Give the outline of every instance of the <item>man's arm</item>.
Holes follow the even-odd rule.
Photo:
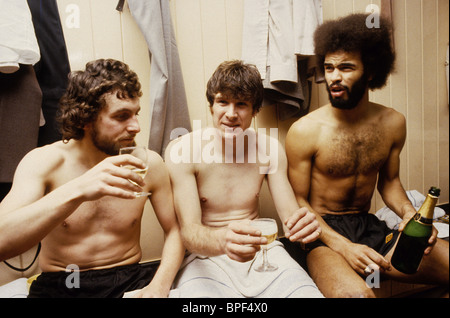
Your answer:
[[[394,142],[388,158],[380,171],[377,186],[379,192],[386,205],[399,216],[402,220],[399,226],[399,231],[403,231],[404,228],[409,220],[415,215],[416,211],[407,196],[401,182],[399,174],[400,166],[400,155],[406,139],[406,120],[403,115],[393,110],[390,110],[391,113],[389,117],[390,122],[388,134],[394,137]],[[437,230],[433,227],[432,235],[429,240],[429,247],[425,250],[425,254],[429,254],[437,238]]]
[[[309,243],[317,239],[321,232],[319,224],[316,220],[315,215],[305,208],[300,209],[293,190],[288,178],[287,173],[288,164],[285,151],[282,145],[276,140],[278,152],[271,154],[277,156],[275,161],[278,165],[269,171],[273,172],[267,175],[268,185],[277,211],[282,222],[286,226],[285,231],[286,237],[293,241],[300,241],[303,243]]]
[[[139,187],[131,184],[127,179],[131,179],[143,186],[143,180],[136,174],[127,169],[121,168],[120,165],[124,164],[143,165],[140,161],[132,156],[118,156],[108,158],[81,176],[72,180],[48,193],[47,194],[48,176],[65,160],[55,147],[49,147],[37,148],[25,156],[17,167],[11,190],[0,204],[0,260],[8,259],[24,252],[36,245],[41,240],[55,227],[75,211],[82,202],[99,198],[106,195],[111,195],[124,198],[134,198],[133,191],[140,191]]]
[[[387,206],[396,213],[399,217],[408,219],[415,214],[416,211],[407,197],[406,193],[401,183],[399,175],[400,163],[400,155],[406,139],[406,121],[403,115],[391,109],[392,114],[389,118],[388,128],[386,132],[388,135],[393,136],[394,140],[389,156],[381,169],[380,169],[377,187],[379,192]]]
[[[171,154],[173,147],[179,142],[189,142],[189,134],[171,142],[167,148],[165,158],[173,188],[175,209],[180,225],[183,242],[186,248],[191,252],[207,256],[214,256],[223,254],[227,254],[230,258],[240,261],[246,261],[252,258],[258,249],[255,245],[260,245],[267,239],[259,237],[261,233],[248,225],[248,222],[238,222],[232,223],[227,227],[215,228],[202,224],[202,211],[198,191],[195,167],[195,163],[176,163],[172,161]]]
[[[151,192],[150,200],[156,216],[164,232],[165,238],[160,264],[156,273],[149,285],[136,294],[136,297],[167,297],[174,279],[178,271],[184,256],[185,249],[183,245],[173,203],[173,198],[169,175],[167,168],[160,156],[154,152],[149,151],[149,169],[147,182],[151,184],[150,192]]]

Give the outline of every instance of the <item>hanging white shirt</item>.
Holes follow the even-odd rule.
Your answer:
[[[245,62],[255,64],[260,72],[262,79],[266,79],[266,69],[270,65],[270,82],[286,81],[298,83],[297,55],[314,55],[313,35],[317,26],[322,23],[322,5],[321,0],[245,0],[244,5],[244,18],[242,52],[242,58]]]
[[[40,60],[40,52],[33,25],[30,10],[26,0],[0,0],[0,22],[0,72],[9,73],[16,72],[19,68],[19,64],[26,64],[33,65]]]
[[[300,55],[314,55],[314,43],[313,38],[315,30],[323,21],[322,6],[322,0],[293,0],[292,8],[293,18],[294,41],[295,49],[295,54]]]

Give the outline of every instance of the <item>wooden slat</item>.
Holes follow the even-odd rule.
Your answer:
[[[225,0],[225,7],[227,34],[228,59],[240,59],[242,50],[242,40],[240,40],[242,36],[243,21],[244,15],[244,0]]]
[[[439,178],[438,183],[441,190],[440,203],[449,203],[449,122],[448,85],[446,82],[445,67],[444,63],[446,58],[446,54],[449,42],[449,0],[437,0],[438,5],[436,14],[438,23],[436,32],[438,35],[438,71],[437,75],[439,83],[438,88],[438,94],[439,140],[438,150],[439,156],[439,166],[438,164]]]
[[[422,32],[421,27],[422,19],[420,10],[421,6],[420,0],[408,0],[406,3],[406,25],[407,71],[406,75],[407,95],[407,129],[409,137],[407,141],[408,161],[409,188],[423,191],[423,157],[424,153],[423,148],[423,127],[422,120],[423,116],[422,99],[422,83],[421,79],[423,75],[422,56]]]
[[[118,2],[109,0],[98,0],[94,1],[90,1],[91,13],[92,36],[93,40],[95,59],[102,58],[111,58],[119,60],[123,60],[122,47],[122,35],[120,13],[115,9]]]
[[[436,15],[437,9],[437,4],[436,0],[428,1],[422,1],[422,16],[423,50],[423,77],[428,80],[422,81],[423,91],[422,101],[423,111],[423,127],[424,149],[423,163],[424,171],[424,187],[423,191],[427,191],[430,186],[437,184],[438,178],[438,159],[439,154],[438,150],[438,101],[437,97],[438,85],[438,79],[436,75],[438,72],[437,35],[437,20],[429,18]]]
[[[396,60],[395,69],[391,77],[391,88],[392,92],[391,103],[391,107],[406,116],[407,114],[407,89],[406,85],[407,77],[407,63],[406,59],[407,55],[406,41],[405,32],[406,34],[405,13],[405,0],[393,1],[393,18],[395,42]],[[400,155],[400,178],[405,188],[409,190],[409,178],[407,166],[408,166],[408,153],[407,146],[406,143]]]
[[[76,70],[83,69],[87,61],[93,60],[95,55],[93,40],[93,34],[91,20],[91,8],[89,0],[58,0],[57,2],[68,53],[70,66],[72,70]],[[71,20],[79,11],[79,27],[73,24]]]
[[[204,126],[207,122],[207,104],[205,95],[206,83],[204,68],[203,37],[202,25],[200,17],[201,12],[199,0],[187,0],[183,1],[175,1],[175,7],[174,18],[176,27],[177,43],[179,51],[188,103],[191,122],[194,120],[200,120]]]

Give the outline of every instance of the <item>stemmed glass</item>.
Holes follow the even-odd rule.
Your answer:
[[[251,221],[250,225],[260,230],[262,236],[267,238],[267,244],[261,246],[263,254],[263,263],[260,265],[254,268],[255,271],[260,272],[265,272],[274,271],[278,269],[277,265],[273,263],[269,263],[267,255],[267,245],[271,243],[275,240],[277,236],[278,230],[277,224],[275,220],[270,218],[260,218]]]
[[[128,147],[120,148],[119,153],[121,155],[126,154],[130,154],[142,160],[146,165],[146,167],[142,169],[131,165],[126,165],[122,167],[127,168],[131,170],[139,175],[143,178],[144,178],[146,174],[148,169],[147,162],[147,150],[145,147],[141,146],[131,146],[133,147]],[[146,192],[134,192],[135,196],[138,197],[145,197],[150,195],[152,193]],[[139,185],[132,181],[133,180],[128,179],[129,181],[135,185],[139,186]]]

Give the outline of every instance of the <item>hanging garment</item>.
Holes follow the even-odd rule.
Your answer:
[[[26,0],[0,0],[0,72],[5,73],[13,73],[19,69],[19,64],[26,64],[33,65],[40,60],[40,53],[31,18],[31,14],[28,6]]]
[[[42,146],[62,139],[57,126],[55,118],[59,105],[59,101],[66,89],[68,81],[67,78],[70,68],[67,51],[56,0],[28,0],[37,39],[41,54],[41,60],[34,66],[37,79],[42,91],[42,108],[45,119],[45,124],[40,128],[39,133],[38,146]]]
[[[0,0],[0,47],[0,179],[2,198],[9,190],[16,167],[25,154],[37,146],[38,134],[41,110],[41,102],[42,94],[37,81],[33,66],[40,58],[40,52],[33,25],[30,10],[26,0],[11,1],[7,0]]]
[[[295,54],[300,55],[305,55],[310,56],[314,55],[314,33],[317,26],[321,24],[323,20],[322,8],[322,4],[321,0],[294,0],[292,3],[292,12],[294,36]]]
[[[37,145],[42,94],[32,66],[21,64],[16,72],[9,74],[0,73],[0,182],[5,183],[12,182],[15,170],[18,164],[25,154],[34,149]]]
[[[311,90],[312,84],[310,80],[308,80],[309,75],[307,74],[309,61],[308,57],[303,59],[299,59],[294,69],[296,70],[299,78],[299,81],[295,83],[294,82],[286,81],[270,82],[267,78],[263,80],[264,94],[263,106],[277,105],[277,116],[281,121],[291,118],[298,118],[305,115],[309,112]],[[270,77],[270,66],[267,66],[267,72],[269,79]]]
[[[191,127],[185,91],[180,62],[171,20],[170,9],[168,0],[128,0],[128,4],[132,15],[138,25],[146,40],[148,47],[151,61],[150,78],[150,108],[152,112],[150,129],[149,148],[163,155],[166,147],[170,140],[171,131],[176,128],[184,128],[188,131],[191,131]]]
[[[322,23],[322,9],[321,0],[245,0],[244,5],[244,20],[242,46],[242,60],[248,63],[255,64],[261,74],[265,91],[265,99],[263,105],[278,105],[278,115],[281,120],[301,116],[307,113],[309,109],[309,100],[311,85],[309,79],[312,75],[316,75],[316,83],[324,79],[315,73],[313,35],[317,26]]]

